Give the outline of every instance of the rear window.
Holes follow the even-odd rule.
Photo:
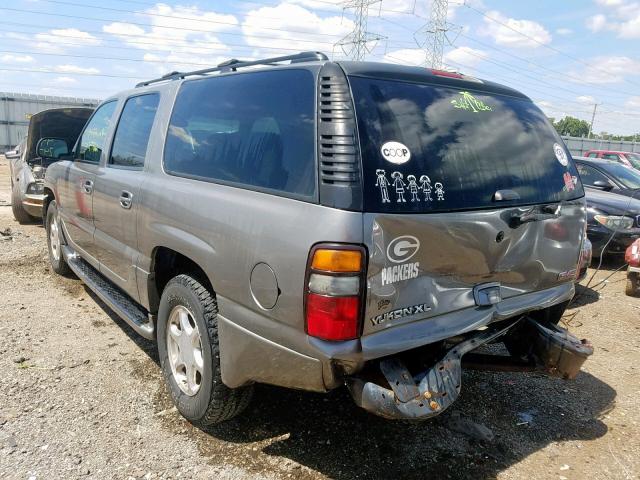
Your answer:
[[[561,140],[542,112],[531,101],[504,96],[464,91],[444,87],[356,77],[350,77],[355,102],[363,161],[365,209],[369,211],[410,213],[488,208],[551,202],[580,198],[584,193],[575,166]]]

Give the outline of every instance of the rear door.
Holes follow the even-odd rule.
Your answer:
[[[107,143],[107,139],[112,126],[112,120],[117,101],[110,101],[100,106],[89,120],[76,146],[75,157],[67,169],[65,178],[61,189],[58,193],[60,202],[60,213],[73,246],[81,251],[86,259],[96,265],[93,237],[94,231],[93,198],[95,177]]]
[[[367,301],[364,334],[395,325],[477,306],[473,289],[492,284],[499,285],[502,299],[552,287],[573,280],[565,273],[576,270],[585,221],[584,194],[575,166],[562,142],[539,109],[526,99],[464,91],[445,87],[359,77],[349,79],[354,96],[363,161],[364,234],[370,257]],[[519,222],[531,213],[537,221]]]
[[[137,301],[138,297],[136,282],[135,266],[137,257],[137,227],[136,216],[138,212],[140,187],[145,176],[144,168],[148,144],[160,97],[157,92],[129,97],[124,105],[116,127],[110,152],[105,165],[97,172],[94,188],[95,243],[101,272]]]

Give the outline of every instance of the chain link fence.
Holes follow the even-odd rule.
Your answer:
[[[636,152],[640,153],[640,141],[619,141],[595,139],[590,139],[582,137],[578,137],[562,136],[564,141],[572,155],[581,156],[587,151],[592,149],[597,150],[607,150],[631,152]]]

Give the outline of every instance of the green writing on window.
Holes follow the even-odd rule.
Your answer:
[[[477,99],[471,94],[468,92],[464,91],[459,93],[462,95],[459,99],[455,99],[451,101],[455,108],[462,109],[476,113],[484,111],[492,111],[492,108],[481,101]]]

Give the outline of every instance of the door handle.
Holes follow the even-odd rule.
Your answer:
[[[130,192],[126,191],[122,191],[121,195],[119,199],[120,206],[125,209],[130,209],[132,205],[133,194]]]
[[[87,194],[92,194],[93,190],[93,181],[89,180],[85,180],[82,185],[82,190]]]

